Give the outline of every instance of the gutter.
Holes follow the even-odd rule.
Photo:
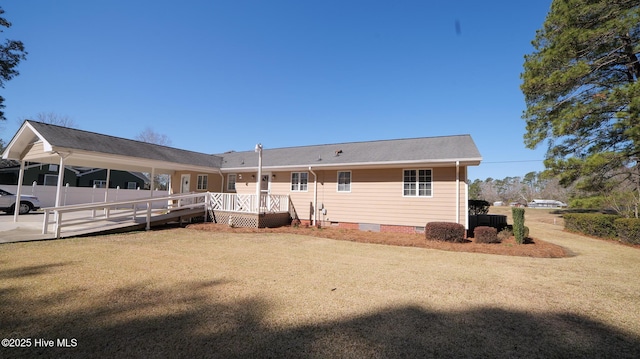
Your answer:
[[[336,168],[357,167],[362,168],[400,168],[404,166],[412,165],[441,166],[439,167],[450,165],[453,159],[443,159],[441,160],[417,160],[397,161],[375,162],[350,162],[319,164],[308,165],[304,164],[294,165],[281,165],[263,166],[263,169],[273,171],[302,170],[312,166],[315,168],[329,169]],[[245,167],[220,167],[225,173],[244,172],[257,168],[254,166],[249,166]],[[482,160],[482,156],[478,158],[464,158],[455,161],[467,166],[475,166],[480,164]]]
[[[315,172],[313,171],[311,166],[309,166],[308,169],[314,176],[314,188],[313,209],[314,212],[313,215],[312,225],[316,227],[317,215],[317,176]]]

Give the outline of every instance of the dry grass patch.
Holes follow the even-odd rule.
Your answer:
[[[76,338],[76,348],[0,348],[0,357],[68,356],[73,357],[361,357],[381,358],[406,357],[636,357],[640,350],[640,282],[632,280],[640,268],[638,250],[571,234],[559,239],[554,228],[543,229],[533,225],[532,232],[549,241],[570,248],[577,256],[559,259],[516,257],[367,244],[282,233],[231,233],[176,229],[64,240],[0,245],[0,336],[4,338]]]

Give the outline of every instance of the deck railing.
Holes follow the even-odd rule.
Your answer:
[[[146,229],[150,228],[152,214],[160,214],[183,209],[194,209],[201,208],[206,219],[207,212],[213,210],[246,213],[271,213],[290,212],[290,200],[288,195],[274,195],[264,194],[260,196],[260,205],[255,195],[250,195],[223,193],[201,192],[203,193],[179,194],[162,197],[156,197],[127,201],[93,203],[43,208],[44,214],[42,233],[47,235],[50,224],[54,225],[56,237],[60,237],[61,229],[66,226],[75,226],[104,220],[115,221],[123,221],[130,220],[135,221],[137,216],[146,215]],[[88,215],[82,216],[76,215],[63,220],[64,215],[77,212],[84,212]],[[54,222],[50,221],[53,213]]]
[[[253,213],[268,213],[289,212],[289,195],[280,195],[262,194],[260,197],[260,204],[258,205],[256,195],[251,195],[227,193],[209,193],[209,202],[210,209],[230,212]]]

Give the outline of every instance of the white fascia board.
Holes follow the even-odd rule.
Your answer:
[[[315,163],[304,165],[270,166],[262,166],[263,170],[275,171],[280,170],[284,171],[297,170],[308,170],[309,166],[315,169],[348,169],[357,168],[362,169],[385,168],[399,168],[410,165],[431,166],[441,167],[449,165],[455,166],[458,161],[460,166],[478,166],[483,158],[452,159],[432,160],[427,161],[421,160],[398,161],[386,162],[359,162],[349,163],[327,164],[321,164]],[[222,168],[221,172],[226,173],[243,172],[256,171],[258,167],[236,167],[234,168]]]
[[[2,155],[2,159],[7,159],[22,160],[21,156],[26,148],[32,143],[31,139],[35,135],[42,142],[44,151],[49,152],[53,150],[51,144],[26,120],[24,123],[6,147]]]

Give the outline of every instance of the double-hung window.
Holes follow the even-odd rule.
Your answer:
[[[236,174],[228,174],[227,179],[227,191],[236,191]]]
[[[292,172],[291,177],[291,191],[307,191],[308,189],[308,173],[306,172]]]
[[[404,170],[403,175],[403,195],[409,197],[432,197],[432,169],[411,169],[409,170]]]
[[[203,174],[199,174],[197,177],[197,190],[207,190],[208,186],[208,175]]]
[[[351,171],[338,171],[337,186],[337,191],[340,192],[350,192],[351,190]]]

